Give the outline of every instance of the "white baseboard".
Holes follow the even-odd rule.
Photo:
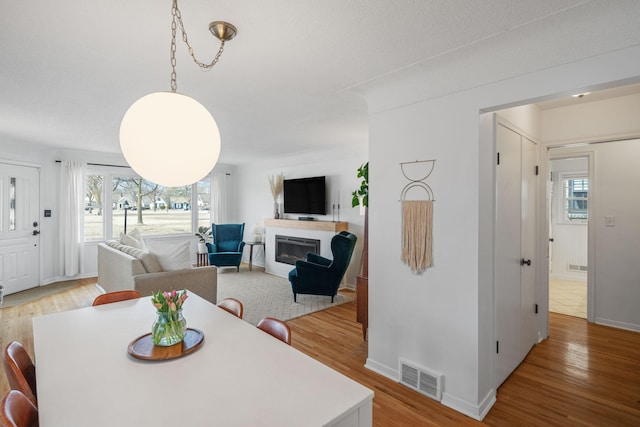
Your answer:
[[[440,403],[454,410],[479,421],[484,418],[496,401],[496,391],[492,388],[479,404],[475,405],[471,403],[447,393],[443,393],[441,402]],[[367,357],[365,368],[392,380],[398,383],[400,379],[398,370],[395,368],[391,368]]]
[[[400,381],[397,369],[392,369],[369,358],[368,357],[365,364],[365,368],[366,368],[374,372],[392,380],[396,382]]]
[[[88,278],[97,277],[97,272],[91,272],[89,273],[85,273],[70,277],[66,276],[56,276],[52,278],[43,279],[39,286],[44,286],[63,281],[76,280]]]
[[[443,395],[441,403],[445,406],[481,422],[496,401],[496,395],[495,390],[492,389],[478,405],[473,404],[464,400],[447,393],[443,393]]]
[[[595,323],[598,324],[617,328],[636,332],[640,332],[640,325],[622,322],[609,319],[599,318],[598,317],[595,319]]]

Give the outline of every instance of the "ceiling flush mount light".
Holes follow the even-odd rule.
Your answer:
[[[171,45],[171,91],[151,93],[139,99],[130,106],[122,119],[119,136],[122,153],[129,164],[137,174],[150,181],[168,187],[175,187],[193,184],[208,174],[216,164],[220,151],[220,136],[217,124],[207,109],[195,100],[177,92],[176,63],[176,34],[179,27],[184,41],[194,62],[203,70],[210,70],[218,61],[224,49],[225,42],[234,38],[238,31],[233,25],[219,20],[209,23],[209,30],[221,41],[221,45],[214,59],[208,65],[197,60],[189,43],[176,0],[172,1]]]
[[[585,93],[581,93],[572,95],[572,97],[577,98],[582,98],[590,94],[592,92],[583,92]]]

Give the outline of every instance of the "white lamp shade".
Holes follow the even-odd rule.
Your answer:
[[[154,183],[167,187],[174,187],[190,185],[205,177],[214,167],[219,157],[220,149],[220,136],[217,124],[205,107],[190,97],[174,92],[155,92],[142,97],[132,104],[123,117],[120,128],[120,146],[123,154],[128,163],[138,175]]]

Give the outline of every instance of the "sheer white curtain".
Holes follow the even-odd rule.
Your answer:
[[[74,276],[83,272],[84,246],[84,206],[86,165],[80,162],[61,161],[60,186],[59,242],[60,256],[60,271],[65,276]]]
[[[229,175],[225,173],[215,173],[213,176],[211,221],[214,223],[226,223],[229,221],[228,184]]]

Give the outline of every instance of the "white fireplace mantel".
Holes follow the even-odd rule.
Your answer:
[[[318,220],[310,221],[279,219],[265,219],[266,236],[265,247],[265,271],[276,276],[287,278],[289,273],[294,267],[293,265],[277,262],[275,259],[275,235],[282,235],[320,240],[320,256],[331,259],[333,256],[331,250],[331,240],[334,235],[342,231],[348,231],[348,222],[316,221]]]

